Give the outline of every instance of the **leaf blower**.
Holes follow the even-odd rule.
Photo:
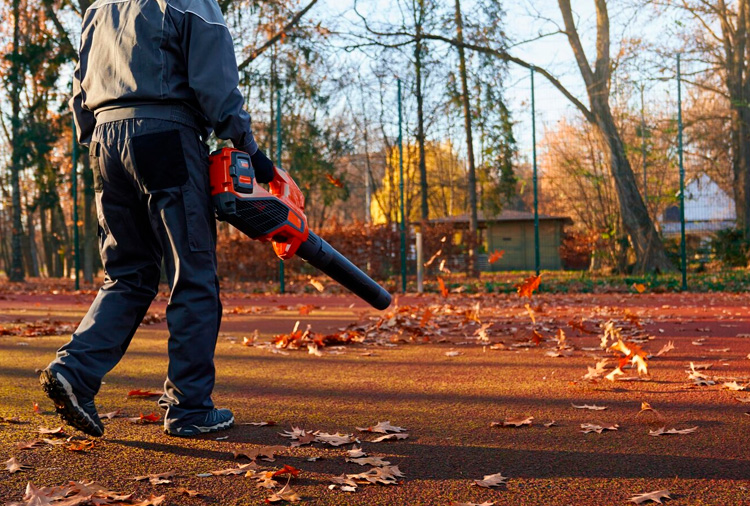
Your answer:
[[[272,243],[276,255],[283,260],[289,259],[296,255],[323,272],[377,309],[386,309],[391,303],[391,295],[383,288],[324,240],[309,229],[304,211],[304,196],[289,174],[281,168],[275,167],[275,176],[269,185],[269,192],[257,184],[249,154],[242,151],[230,148],[223,148],[210,154],[210,183],[212,196],[218,218],[231,224],[252,239]]]

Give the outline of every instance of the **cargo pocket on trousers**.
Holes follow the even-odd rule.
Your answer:
[[[103,189],[103,184],[100,163],[100,146],[98,142],[92,141],[89,147],[89,164],[93,174],[94,188],[94,192],[101,192]]]
[[[182,197],[185,213],[190,251],[196,252],[211,251],[213,240],[212,219],[210,203],[207,195],[202,195],[198,194],[195,187],[190,184],[185,184],[181,189]]]
[[[188,180],[188,174],[180,131],[176,129],[131,137],[130,142],[134,164],[138,176],[147,192],[151,192],[185,185]]]

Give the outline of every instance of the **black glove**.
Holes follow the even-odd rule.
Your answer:
[[[275,176],[274,165],[272,161],[259,149],[251,157],[251,161],[254,169],[256,181],[260,183],[268,183],[273,180]]]

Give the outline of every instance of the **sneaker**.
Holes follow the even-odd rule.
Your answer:
[[[77,397],[70,383],[61,373],[46,369],[40,374],[40,382],[46,394],[54,403],[56,411],[63,420],[75,428],[91,436],[102,437],[104,430],[104,426],[101,421],[96,410],[93,399],[85,402]]]
[[[164,430],[166,434],[179,437],[188,437],[225,430],[231,428],[234,424],[234,417],[231,411],[227,409],[213,409],[207,413],[203,421],[185,425],[180,425],[178,421],[171,421],[165,418]]]

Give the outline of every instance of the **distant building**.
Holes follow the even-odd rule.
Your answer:
[[[711,178],[705,173],[689,181],[685,188],[685,224],[686,232],[695,235],[709,234],[722,229],[734,227],[736,223],[736,215],[734,199]],[[679,204],[668,207],[658,218],[663,235],[667,236],[680,234],[681,229]]]
[[[483,231],[484,246],[487,252],[504,251],[503,258],[489,265],[487,253],[479,256],[480,271],[534,270],[535,266],[534,241],[534,214],[530,212],[505,210],[499,215],[486,217],[480,212],[478,218],[479,229]],[[564,227],[573,223],[570,217],[539,215],[540,267],[545,270],[562,270],[562,262],[560,252]],[[454,223],[456,228],[468,229],[469,221],[468,214],[431,220],[440,223]]]

